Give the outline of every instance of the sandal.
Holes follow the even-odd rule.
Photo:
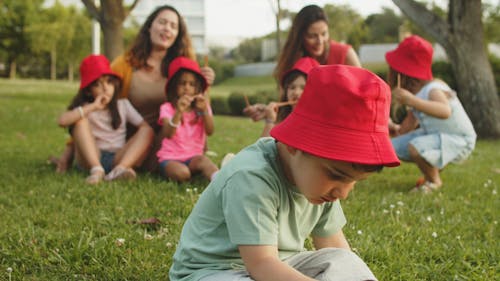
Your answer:
[[[410,189],[410,193],[414,193],[421,192],[425,194],[428,194],[440,188],[440,186],[436,185],[436,184],[429,181],[425,181],[424,183],[415,187],[411,190]]]
[[[89,184],[94,185],[100,183],[104,177],[105,173],[105,171],[103,167],[101,166],[95,166],[90,169],[90,174],[86,179],[86,183]]]
[[[136,175],[135,171],[131,168],[125,168],[121,166],[116,166],[111,172],[107,174],[104,178],[106,181],[119,180],[132,180],[136,179]]]

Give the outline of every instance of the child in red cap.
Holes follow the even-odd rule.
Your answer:
[[[320,64],[314,59],[310,57],[303,57],[298,60],[292,68],[283,75],[280,86],[285,90],[284,94],[282,94],[279,102],[272,102],[267,105],[261,104],[256,104],[248,106],[244,109],[244,113],[250,116],[254,121],[263,120],[266,122],[261,136],[265,137],[269,136],[269,132],[274,126],[276,122],[281,122],[291,113],[294,108],[296,103],[302,94],[309,71]]]
[[[184,225],[170,271],[170,280],[314,280],[377,280],[365,263],[351,251],[342,229],[346,222],[339,200],[346,198],[358,180],[362,180],[385,166],[398,166],[399,162],[392,147],[388,132],[388,123],[390,103],[390,89],[384,81],[365,69],[343,65],[318,66],[310,71],[304,91],[295,108],[289,116],[271,130],[271,138],[261,138],[254,144],[244,149],[222,168],[200,197]],[[313,240],[316,251],[305,251],[304,241],[310,234]]]
[[[119,76],[111,70],[108,60],[102,55],[90,55],[83,59],[80,68],[80,74],[81,80],[80,89],[69,106],[67,111],[60,115],[58,124],[63,127],[69,127],[76,150],[76,159],[79,166],[85,169],[90,169],[90,175],[85,181],[90,184],[96,184],[104,180],[128,179],[135,179],[136,174],[132,167],[138,165],[147,152],[153,137],[153,132],[151,128],[134,108],[127,99],[116,99],[120,89],[121,80]],[[126,122],[138,127],[137,133],[126,142]]]
[[[433,80],[432,69],[431,71],[433,50],[432,45],[421,37],[413,35],[401,42],[395,50],[389,51],[386,55],[386,60],[390,67],[388,78],[389,83],[393,89],[392,93],[397,103],[407,106],[411,109],[399,126],[394,126],[397,137],[393,138],[392,142],[398,156],[401,160],[415,162],[424,176],[424,180],[418,182],[416,187],[411,191],[419,191],[428,193],[439,188],[443,184],[439,173],[449,162],[459,162],[465,160],[475,148],[476,135],[472,123],[466,113],[455,93],[447,84],[440,80]]]
[[[183,57],[178,57],[171,62],[168,69],[168,80],[166,87],[167,102],[161,105],[158,123],[162,126],[162,134],[164,138],[160,149],[157,153],[160,165],[160,170],[166,177],[176,181],[182,182],[190,180],[192,174],[200,172],[210,180],[218,170],[217,166],[207,157],[203,154],[207,135],[211,135],[214,130],[213,117],[207,92],[208,84],[197,63],[190,59]]]

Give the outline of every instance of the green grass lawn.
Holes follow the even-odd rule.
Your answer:
[[[67,133],[56,126],[56,118],[65,108],[78,87],[77,83],[24,80],[0,81],[0,280],[165,280],[183,223],[207,182],[199,177],[189,184],[175,184],[150,174],[140,174],[137,181],[128,183],[111,182],[95,186],[84,185],[84,174],[72,171],[65,175],[58,175],[46,161],[48,155],[62,152]],[[450,165],[443,172],[444,188],[428,196],[407,193],[419,175],[415,166],[407,164],[395,169],[387,169],[358,184],[348,199],[342,202],[348,222],[344,230],[352,247],[368,264],[380,280],[498,280],[500,273],[499,217],[500,203],[498,192],[500,188],[500,141],[479,141],[471,157],[462,165]],[[218,164],[226,152],[235,152],[256,140],[263,125],[244,118],[215,116],[216,133],[209,139],[209,149],[216,153],[212,158]],[[256,84],[260,81],[240,78],[215,87],[213,93],[229,89],[253,89],[270,86]],[[154,227],[135,222],[153,216],[162,222]]]

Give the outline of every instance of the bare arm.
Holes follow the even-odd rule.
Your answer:
[[[399,103],[410,106],[421,112],[434,117],[444,119],[448,118],[451,114],[451,109],[449,105],[448,99],[445,93],[438,89],[433,89],[429,94],[429,100],[425,100],[417,97],[408,91],[402,88],[397,88],[393,90],[394,96]]]
[[[58,119],[58,125],[61,127],[67,127],[74,124],[78,121],[86,116],[90,113],[94,111],[104,109],[106,106],[108,97],[102,96],[97,96],[93,103],[86,104],[80,107],[77,107],[71,110],[69,110],[61,114]]]
[[[353,48],[349,48],[349,49],[346,56],[345,64],[348,65],[359,67],[361,67],[361,64],[359,59],[356,53]]]
[[[267,280],[278,281],[294,281],[305,280],[309,281],[314,280],[304,275],[280,260],[276,246],[262,245],[239,245],[239,251],[247,270],[254,280],[263,281]]]
[[[403,121],[401,122],[400,127],[398,133],[400,134],[404,134],[413,130],[418,126],[418,119],[415,118],[412,111],[407,111],[407,115]]]
[[[349,244],[344,235],[342,230],[340,230],[340,231],[333,235],[328,237],[321,237],[313,236],[313,243],[316,249],[328,248],[331,247],[338,248],[342,248],[347,250],[351,250]]]

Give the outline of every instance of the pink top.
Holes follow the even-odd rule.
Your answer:
[[[206,138],[206,134],[202,116],[197,116],[196,112],[192,110],[193,111],[182,113],[182,122],[176,129],[175,134],[170,138],[163,138],[160,150],[156,153],[160,163],[166,160],[172,160],[185,161],[195,156],[203,154]],[[169,101],[161,105],[158,123],[162,126],[164,118],[171,119],[175,113],[175,109]],[[209,105],[208,110],[208,114],[212,115],[212,111]]]
[[[114,130],[111,124],[111,116],[108,109],[105,109],[91,112],[87,116],[91,127],[92,133],[96,141],[97,147],[101,150],[112,152],[116,152],[126,144],[126,124],[127,122],[137,127],[143,122],[143,118],[135,109],[131,104],[128,99],[119,99],[117,102],[118,111],[122,121],[118,128]]]

